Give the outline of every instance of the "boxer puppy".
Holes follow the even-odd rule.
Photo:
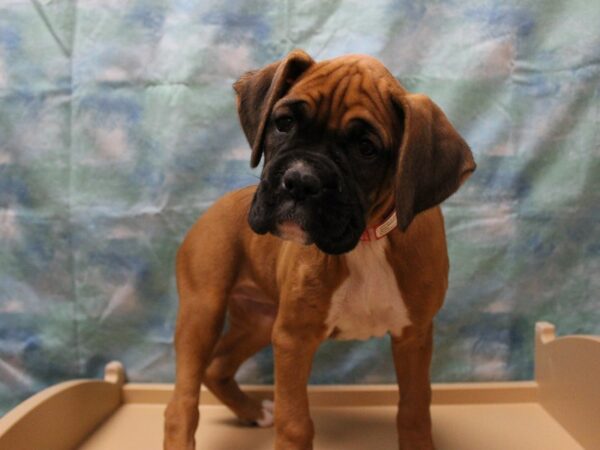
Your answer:
[[[255,167],[265,158],[259,184],[227,194],[206,211],[189,232],[177,254],[176,269],[180,301],[175,336],[176,360],[176,388],[165,413],[165,450],[193,450],[201,382],[243,421],[261,426],[275,425],[276,450],[311,450],[314,431],[309,412],[307,386],[313,357],[320,343],[327,339],[365,339],[390,333],[400,396],[397,419],[399,449],[432,449],[429,370],[432,351],[432,319],[442,304],[447,287],[448,261],[443,219],[438,205],[456,190],[476,168],[470,149],[435,103],[425,96],[407,92],[379,61],[365,55],[350,55],[318,63],[298,49],[282,60],[242,76],[234,85],[241,124],[252,149],[251,166]],[[241,391],[233,376],[241,363],[271,342],[274,348],[275,371],[275,403],[253,399]],[[226,332],[221,336],[226,316],[229,320]]]

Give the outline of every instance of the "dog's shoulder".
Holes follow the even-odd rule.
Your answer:
[[[194,253],[201,249],[203,253],[214,246],[219,246],[222,250],[231,249],[239,243],[242,234],[251,234],[246,218],[257,186],[249,186],[228,193],[219,198],[207,209],[200,216],[189,230],[180,248],[180,253]]]
[[[221,197],[217,199],[211,207],[207,209],[206,214],[214,214],[219,215],[221,219],[231,220],[235,220],[242,216],[246,216],[250,207],[257,185],[251,185],[227,193]]]
[[[406,232],[395,232],[389,234],[391,249],[389,256],[404,300],[410,312],[413,323],[423,324],[428,323],[443,303],[448,284],[449,262],[445,234],[444,219],[440,207],[434,207],[417,215]]]
[[[202,230],[210,228],[219,235],[223,233],[237,232],[240,226],[240,222],[245,223],[247,214],[251,204],[254,193],[256,189],[256,184],[229,192],[219,198],[208,208],[201,214],[192,228],[191,232],[197,232],[196,228]]]

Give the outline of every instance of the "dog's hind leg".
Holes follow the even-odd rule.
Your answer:
[[[217,344],[211,361],[205,374],[204,383],[219,399],[222,403],[229,407],[242,422],[263,427],[271,426],[273,422],[273,403],[268,400],[260,401],[249,396],[241,390],[234,376],[241,364],[261,349],[270,343],[273,323],[275,315],[275,306],[253,304],[252,300],[245,300],[241,303],[231,298],[229,309],[229,328]]]

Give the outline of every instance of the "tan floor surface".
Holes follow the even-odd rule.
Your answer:
[[[434,426],[434,440],[438,450],[569,450],[582,448],[542,407],[534,403],[516,403],[501,405],[434,405],[432,409]],[[316,431],[314,450],[393,450],[397,448],[394,420],[396,408],[392,407],[316,407],[311,409]],[[160,450],[162,437],[162,416],[165,405],[155,404],[125,404],[108,419],[79,449],[84,450]],[[272,450],[273,429],[250,428],[239,425],[228,410],[221,406],[203,406],[201,410],[202,418],[197,437],[197,450]]]
[[[434,441],[438,450],[572,450],[577,449],[600,450],[600,344],[600,336],[569,336],[557,338],[552,324],[539,321],[536,325],[535,352],[535,380],[518,382],[458,383],[434,384],[432,388]],[[40,450],[55,449],[70,450],[87,437],[79,448],[85,450],[161,450],[164,408],[173,394],[173,385],[125,383],[125,370],[120,362],[111,362],[106,367],[104,380],[74,380],[50,387],[22,403],[0,420],[0,450]],[[353,386],[309,386],[308,391],[316,431],[315,450],[397,450],[395,420],[398,389],[396,385],[357,385]],[[213,394],[203,391],[202,419],[197,436],[199,450],[271,450],[273,445],[273,429],[242,427],[228,410],[219,404]],[[243,386],[246,392],[257,399],[272,398],[273,386]]]

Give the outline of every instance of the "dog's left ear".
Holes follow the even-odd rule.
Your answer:
[[[273,106],[290,88],[301,74],[315,62],[308,54],[301,50],[293,50],[282,60],[269,65],[262,69],[245,73],[233,86],[237,96],[237,108],[241,124],[244,132],[252,149],[251,160],[250,164],[252,168],[258,167],[263,151],[263,137]]]
[[[392,94],[392,100],[404,124],[402,140],[398,154],[395,183],[396,187],[396,212],[399,226],[403,231],[407,229],[416,214],[439,204],[455,192],[476,168],[471,150],[449,121],[441,109],[427,96],[419,94],[410,94],[398,91]]]

